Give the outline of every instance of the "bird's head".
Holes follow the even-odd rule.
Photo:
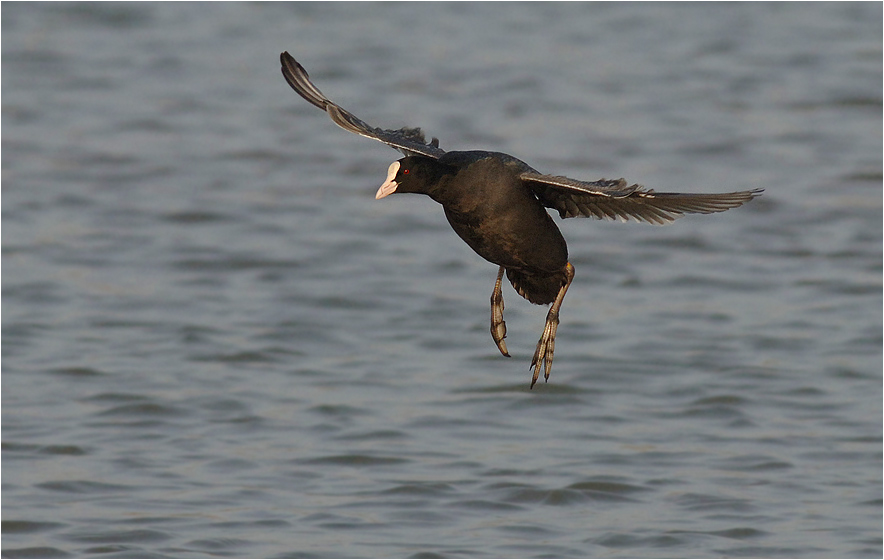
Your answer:
[[[392,163],[389,167],[386,179],[376,193],[376,199],[380,199],[394,193],[414,193],[429,194],[433,187],[437,184],[442,166],[434,159],[422,156],[408,156]]]

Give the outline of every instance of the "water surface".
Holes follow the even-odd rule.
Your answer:
[[[880,557],[882,553],[882,141],[881,4],[189,4],[10,4],[3,4],[3,377],[3,557],[502,557]],[[423,196],[372,199],[396,151],[342,131],[291,91],[279,73],[278,54],[286,49],[299,58],[325,93],[376,126],[421,126],[446,148],[508,151],[542,171],[586,179],[624,177],[660,191],[722,191],[765,187],[765,196],[725,215],[687,217],[666,228],[575,219],[561,222],[577,275],[563,307],[552,377],[529,392],[529,364],[546,312],[504,289],[511,359],[500,357],[488,333],[488,301],[496,272],[452,233],[438,206]]]

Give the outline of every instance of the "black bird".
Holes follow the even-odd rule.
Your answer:
[[[311,81],[305,69],[285,51],[281,55],[282,72],[289,85],[304,99],[326,112],[337,125],[353,133],[383,142],[407,156],[390,164],[386,179],[376,194],[376,200],[394,193],[424,193],[443,206],[445,215],[455,232],[481,257],[500,267],[491,297],[491,334],[501,354],[509,356],[505,342],[506,331],[501,285],[504,272],[518,294],[534,304],[551,304],[543,333],[537,345],[530,367],[534,369],[531,387],[535,384],[542,368],[547,381],[551,370],[560,307],[574,276],[574,268],[569,262],[566,242],[544,207],[557,210],[561,218],[582,217],[628,220],[664,225],[688,213],[710,214],[737,207],[759,195],[763,189],[714,194],[657,193],[636,184],[628,186],[624,179],[585,182],[564,177],[542,174],[515,157],[503,153],[483,151],[443,151],[435,137],[428,144],[419,128],[388,130],[373,127],[325,97]]]

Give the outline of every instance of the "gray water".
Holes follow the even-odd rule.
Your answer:
[[[502,557],[882,557],[882,5],[867,4],[55,4],[2,4],[3,557]],[[497,268],[475,255],[449,228],[439,206],[424,196],[372,197],[396,151],[344,131],[290,90],[278,70],[283,49],[300,59],[324,93],[377,127],[421,126],[447,149],[485,149],[509,152],[542,171],[585,179],[622,177],[660,191],[711,192],[765,187],[764,197],[722,215],[685,217],[667,228],[576,219],[560,222],[577,275],[563,307],[552,377],[529,392],[529,363],[546,313],[504,288],[510,360],[499,355],[488,332],[489,298]]]

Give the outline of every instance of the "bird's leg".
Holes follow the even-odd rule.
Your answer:
[[[532,389],[538,378],[542,366],[543,367],[545,380],[549,379],[554,352],[556,331],[559,323],[559,311],[566,293],[574,277],[574,267],[568,262],[565,268],[566,278],[548,312],[544,331],[539,341],[531,363],[530,368],[534,368],[533,378],[530,386]]]
[[[511,356],[509,355],[504,339],[506,335],[506,325],[503,319],[504,304],[502,294],[501,286],[505,268],[501,265],[491,297],[491,334],[497,346],[502,354],[507,357]]]

